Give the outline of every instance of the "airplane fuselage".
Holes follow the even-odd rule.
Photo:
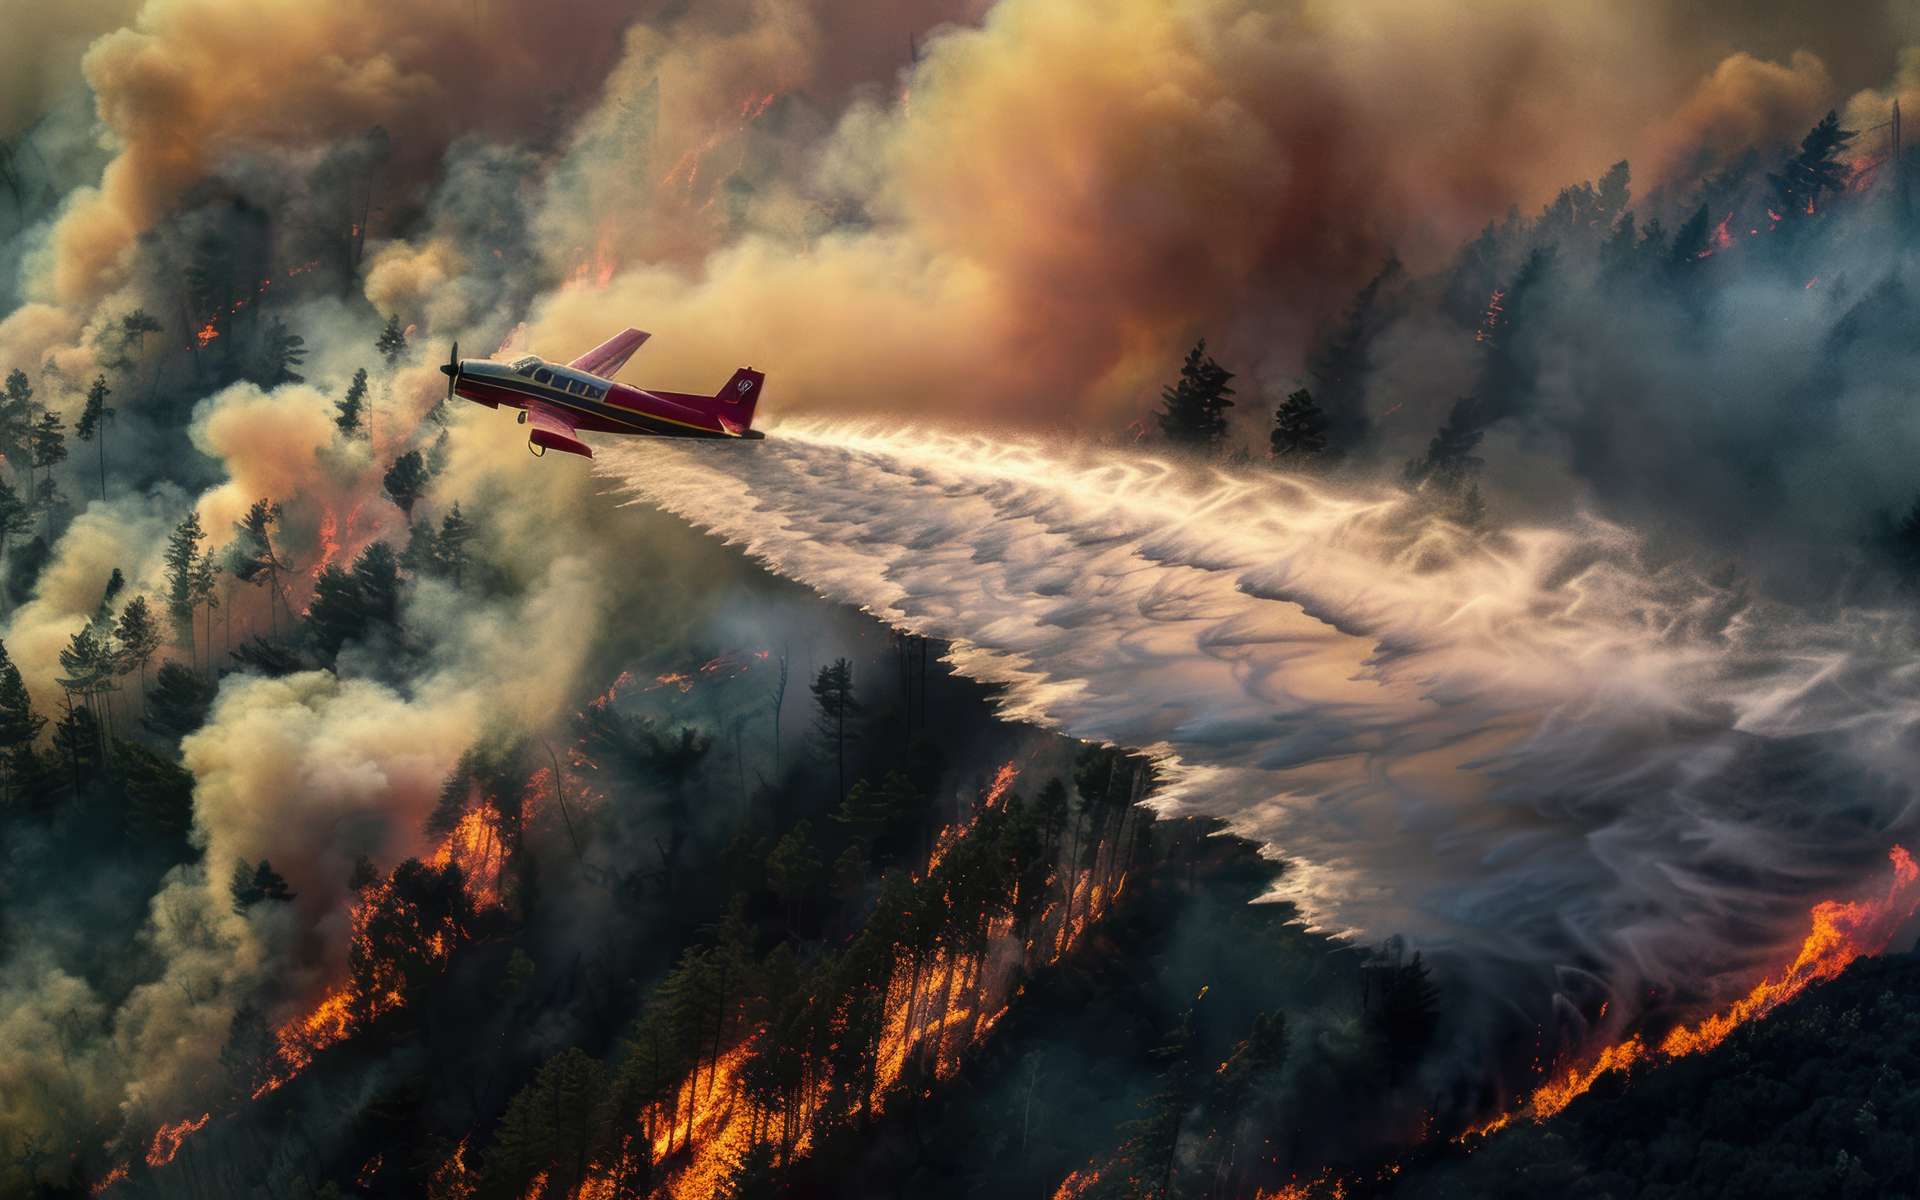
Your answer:
[[[746,435],[730,431],[711,410],[711,397],[641,389],[528,355],[510,363],[469,359],[460,360],[454,388],[456,394],[489,407],[507,407],[525,410],[535,401],[565,412],[579,430],[662,436],[728,438]]]

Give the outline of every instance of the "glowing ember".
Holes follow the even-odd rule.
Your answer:
[[[1504,322],[1504,301],[1506,293],[1503,289],[1495,288],[1491,295],[1480,325],[1475,335],[1476,342],[1488,343],[1494,340],[1495,335]]]
[[[91,1195],[99,1195],[128,1177],[129,1169],[129,1163],[123,1162],[114,1167],[109,1173],[94,1184],[90,1190]]]
[[[146,1157],[147,1164],[151,1167],[162,1167],[173,1160],[186,1139],[206,1126],[211,1118],[211,1113],[203,1113],[199,1118],[162,1126],[155,1134]]]
[[[195,333],[195,340],[199,348],[205,348],[219,336],[213,319],[209,318]]]

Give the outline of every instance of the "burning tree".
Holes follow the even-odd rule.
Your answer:
[[[1219,446],[1227,430],[1225,410],[1233,406],[1234,389],[1228,385],[1234,376],[1206,353],[1206,342],[1202,337],[1188,353],[1176,383],[1162,389],[1163,410],[1158,417],[1160,429],[1169,442],[1183,448],[1210,452]]]

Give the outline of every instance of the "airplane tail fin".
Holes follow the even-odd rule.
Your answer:
[[[716,394],[715,399],[721,406],[724,421],[730,426],[737,426],[742,433],[751,429],[754,413],[765,378],[765,373],[743,367],[736,371],[727,383]]]

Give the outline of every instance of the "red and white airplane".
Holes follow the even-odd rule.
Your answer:
[[[519,423],[530,425],[529,447],[536,457],[551,449],[592,458],[592,451],[576,434],[587,431],[670,437],[760,439],[765,435],[750,428],[765,374],[743,367],[714,395],[708,396],[633,387],[610,379],[650,335],[630,327],[567,364],[556,364],[528,354],[509,362],[459,359],[456,341],[449,362],[439,369],[449,377],[448,398],[456,394],[494,409],[503,405],[520,410]]]

